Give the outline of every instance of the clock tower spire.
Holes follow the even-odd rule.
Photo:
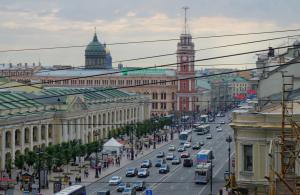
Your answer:
[[[195,55],[194,44],[192,41],[192,37],[188,29],[187,13],[188,7],[183,7],[184,11],[184,32],[180,36],[180,40],[177,44],[177,75],[178,79],[177,102],[177,111],[182,112],[191,112],[195,110],[195,97],[196,93],[195,82],[195,72],[194,65]]]

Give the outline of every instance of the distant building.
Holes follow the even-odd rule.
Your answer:
[[[7,64],[0,64],[0,76],[9,78],[12,80],[18,81],[20,80],[25,83],[30,83],[31,79],[30,81],[31,75],[32,77],[34,73],[42,69],[42,67],[40,63],[36,66],[34,62],[33,64],[23,63],[25,64],[19,63],[15,65],[11,63]],[[23,79],[23,78],[27,78],[28,79]]]
[[[88,69],[112,69],[112,58],[110,52],[106,46],[106,44],[103,45],[103,44],[98,41],[98,38],[96,33],[95,32],[93,39],[87,46],[85,50],[85,68]]]
[[[196,111],[197,112],[201,114],[206,114],[211,111],[211,106],[213,102],[211,102],[211,87],[207,80],[205,79],[197,79],[196,82],[196,88],[197,92],[196,95],[196,99],[195,103]]]
[[[1,159],[0,164],[0,169],[5,170],[5,163],[13,162],[16,156],[33,150],[37,150],[40,145],[43,148],[53,144],[57,144],[73,140],[81,140],[82,143],[89,143],[95,140],[107,138],[109,131],[118,128],[127,124],[141,122],[150,118],[149,101],[147,97],[141,95],[129,93],[117,89],[103,90],[99,88],[50,88],[38,90],[34,88],[35,93],[30,93],[22,91],[0,91],[0,155]],[[81,95],[67,95],[72,93]],[[126,104],[119,102],[126,101]]]

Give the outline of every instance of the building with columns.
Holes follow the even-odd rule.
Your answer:
[[[36,150],[39,146],[44,147],[53,144],[57,144],[73,140],[80,140],[84,143],[88,143],[98,139],[106,138],[110,130],[132,123],[140,122],[150,118],[150,111],[147,97],[114,89],[90,88],[47,88],[34,93],[29,93],[18,91],[0,91],[0,135],[1,157],[0,166],[2,170],[5,168],[5,163],[9,162],[9,159],[14,160],[15,156],[32,150]]]

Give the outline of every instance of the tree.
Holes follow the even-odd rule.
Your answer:
[[[5,167],[7,171],[7,172],[9,175],[9,177],[11,177],[12,163],[12,159],[10,158],[8,158],[5,163]]]
[[[35,152],[31,151],[30,151],[26,154],[25,158],[25,162],[26,162],[28,166],[33,166],[34,164],[37,160],[37,154]]]
[[[25,156],[22,154],[18,155],[15,157],[15,159],[14,163],[17,168],[22,170],[24,168],[25,160]]]

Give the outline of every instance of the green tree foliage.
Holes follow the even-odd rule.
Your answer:
[[[18,155],[15,157],[15,159],[14,163],[17,168],[22,170],[24,168],[25,160],[25,156],[22,154]]]

